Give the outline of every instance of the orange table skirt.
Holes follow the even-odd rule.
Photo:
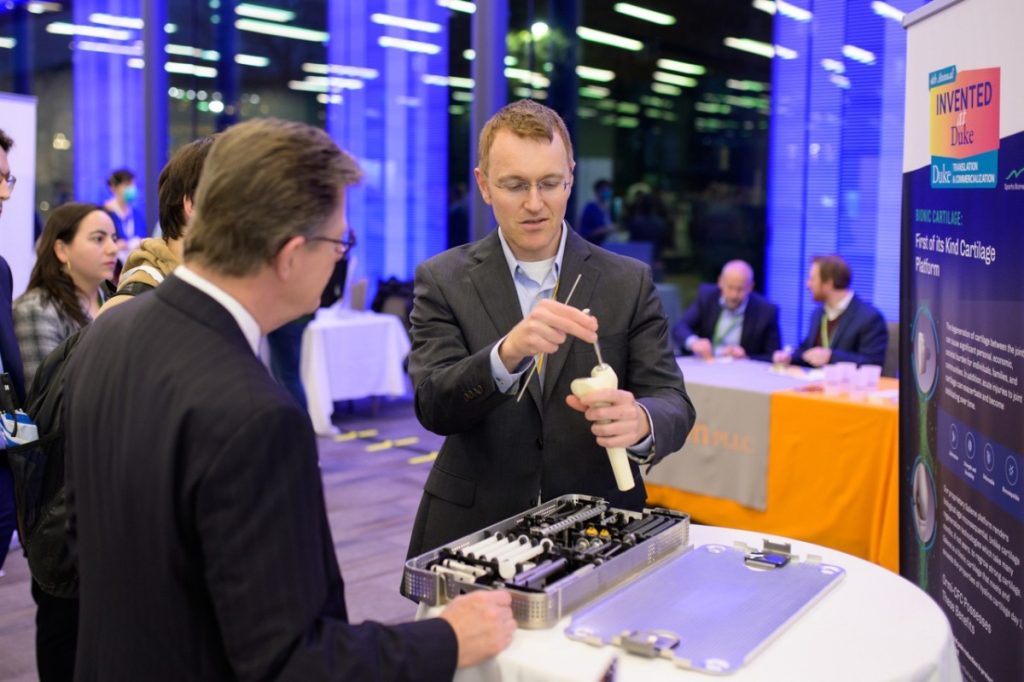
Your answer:
[[[898,408],[894,405],[877,405],[797,391],[785,391],[772,394],[767,483],[767,509],[761,513],[730,500],[691,493],[664,486],[648,484],[648,504],[673,508],[689,513],[695,522],[776,534],[831,547],[869,560],[898,573],[899,565]],[[896,380],[888,380],[881,388],[896,388]]]

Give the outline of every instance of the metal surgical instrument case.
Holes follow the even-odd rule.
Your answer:
[[[564,495],[405,562],[401,592],[407,598],[433,606],[445,604],[457,595],[481,589],[505,589],[512,594],[512,608],[519,626],[527,628],[548,628],[581,605],[602,594],[689,544],[689,515],[657,507],[636,512],[612,508],[604,499],[582,495]]]

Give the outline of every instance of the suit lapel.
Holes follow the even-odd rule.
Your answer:
[[[571,229],[567,227],[566,242],[559,279],[558,301],[565,302],[579,274],[580,279],[568,305],[581,309],[589,307],[601,273],[588,262],[591,254],[589,245]],[[544,401],[549,400],[574,344],[578,341],[575,337],[570,336],[554,355],[547,358],[544,376]]]
[[[494,231],[478,243],[471,255],[477,262],[469,268],[469,274],[483,307],[493,324],[498,336],[504,336],[518,323],[523,319],[516,291],[495,229]]]
[[[504,336],[523,319],[522,312],[514,284],[495,228],[488,236],[478,242],[470,254],[477,262],[469,268],[469,275],[483,307],[492,322],[498,337]],[[540,412],[541,396],[538,379],[532,376],[527,390]],[[524,373],[523,380],[527,379]]]
[[[741,327],[740,346],[746,348],[751,346],[750,337],[755,327],[756,321],[755,317],[757,310],[756,302],[753,298],[753,292],[748,297]]]
[[[713,341],[716,332],[720,315],[722,311],[722,307],[720,303],[720,293],[712,298],[708,319],[710,320],[710,325],[704,338],[712,339]]]
[[[851,320],[854,316],[857,303],[857,299],[855,295],[840,318],[838,324],[830,340],[830,348],[836,348],[844,334],[851,324]]]

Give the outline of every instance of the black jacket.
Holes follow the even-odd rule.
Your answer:
[[[781,347],[780,341],[779,314],[778,307],[756,292],[751,292],[744,314],[740,343],[749,358],[769,361],[773,353]],[[697,297],[673,329],[673,337],[677,345],[687,354],[684,343],[690,335],[712,339],[722,307],[720,303],[721,292],[717,285],[705,284],[699,287]]]
[[[348,625],[343,588],[326,514],[315,439],[309,419],[255,356],[234,319],[218,302],[173,275],[152,293],[112,309],[96,320],[71,361],[65,398],[68,516],[78,553],[81,597],[76,680],[211,680],[444,679],[453,676],[457,654],[454,634],[447,622],[437,619],[390,627],[370,622]]]

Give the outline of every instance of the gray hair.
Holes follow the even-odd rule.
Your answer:
[[[236,124],[217,137],[206,160],[194,198],[195,211],[185,243],[184,253],[186,262],[193,260],[220,274],[238,277],[252,274],[271,260],[288,240],[296,236],[315,237],[337,209],[340,189],[358,182],[363,174],[351,156],[339,148],[324,130],[303,123],[265,118]]]

